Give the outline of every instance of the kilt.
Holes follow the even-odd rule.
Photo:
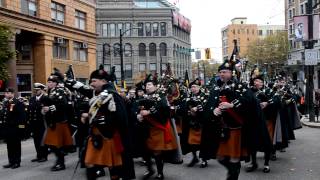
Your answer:
[[[179,134],[183,133],[182,132],[182,117],[177,117],[175,120],[176,127],[178,135]]]
[[[60,148],[66,146],[70,146],[74,144],[73,141],[72,136],[70,131],[69,126],[67,122],[59,122],[55,124],[55,128],[53,129],[48,127],[46,133],[44,141],[44,144],[51,146],[56,146],[54,147]]]
[[[87,145],[86,153],[85,158],[85,164],[90,165],[99,165],[103,166],[112,167],[121,166],[122,164],[122,156],[123,148],[121,143],[119,148],[119,144],[117,144],[116,140],[121,140],[120,134],[116,131],[111,139],[103,137],[103,144],[101,148],[102,149],[96,149],[93,145],[92,141],[92,137],[89,137]],[[96,134],[102,135],[97,128],[93,128],[93,133]]]
[[[188,143],[188,144],[193,145],[200,145],[201,141],[201,136],[202,130],[200,129],[196,129],[198,130],[190,128],[189,130]]]
[[[275,121],[273,120],[267,120],[266,122],[268,131],[271,139],[273,142],[275,127]]]
[[[165,139],[164,135],[164,131],[156,127],[150,127],[149,132],[149,136],[146,142],[147,146],[148,149],[152,151],[157,151],[174,150],[178,148],[177,143],[175,139],[174,133],[171,125],[170,124],[169,134],[170,132],[170,137],[171,137],[169,142],[166,142]]]
[[[241,128],[237,129],[230,129],[230,136],[228,140],[220,142],[217,153],[217,156],[224,157],[236,158],[240,158],[246,156],[247,154],[247,153],[246,149],[243,148],[241,144]]]

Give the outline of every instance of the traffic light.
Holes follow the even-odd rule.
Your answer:
[[[210,48],[206,48],[205,51],[205,59],[207,60],[211,59],[211,53]]]

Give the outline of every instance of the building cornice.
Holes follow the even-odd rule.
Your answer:
[[[80,35],[85,36],[92,38],[96,38],[98,34],[86,31],[81,30],[76,28],[64,25],[59,24],[36,17],[30,16],[14,11],[3,8],[0,7],[0,22],[6,23],[15,26],[22,28],[32,29],[36,30],[35,27],[30,27],[24,24],[29,23],[41,25],[46,27],[50,27],[59,30],[66,32],[67,32]],[[13,21],[4,21],[3,17],[11,18],[15,20]]]

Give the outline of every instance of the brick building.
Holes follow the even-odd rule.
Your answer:
[[[47,78],[55,67],[59,69],[64,73],[69,64],[73,64],[76,77],[80,80],[84,81],[88,79],[90,72],[96,68],[96,40],[95,15],[95,9],[96,5],[95,0],[36,0],[0,0],[0,24],[10,26],[15,35],[11,43],[12,48],[16,50],[17,54],[15,59],[9,62],[8,66],[11,77],[6,86],[17,87],[19,92],[27,95],[32,92],[32,84],[35,82],[45,83]]]

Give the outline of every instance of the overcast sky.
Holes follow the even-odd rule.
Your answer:
[[[284,0],[168,0],[171,2],[179,1],[177,5],[180,9],[180,12],[191,20],[192,28],[191,36],[192,48],[211,48],[213,52],[212,55],[214,59],[220,60],[222,57],[221,28],[222,28],[231,23],[231,19],[235,17],[247,17],[247,23],[251,24],[266,25],[264,24],[277,25],[284,25],[285,23]]]

